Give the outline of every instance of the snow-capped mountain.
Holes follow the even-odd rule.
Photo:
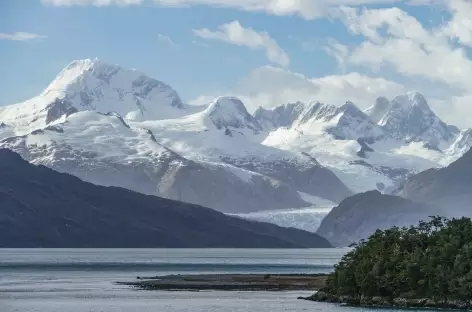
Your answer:
[[[267,129],[271,130],[283,127],[303,130],[308,131],[315,129],[322,129],[333,136],[338,140],[355,140],[359,138],[368,139],[378,138],[383,135],[382,130],[366,115],[351,102],[346,102],[343,106],[339,107],[318,102],[314,102],[307,104],[298,102],[296,103],[283,105],[270,109],[258,108],[254,114],[255,118]]]
[[[269,130],[273,130],[282,127],[291,127],[299,117],[306,109],[306,105],[300,101],[296,103],[292,103],[281,105],[271,109],[266,109],[260,106],[254,113],[254,117],[264,129]]]
[[[131,120],[140,120],[176,118],[188,114],[190,108],[183,104],[177,92],[165,83],[149,77],[135,70],[122,68],[118,66],[107,64],[97,59],[93,60],[87,59],[72,62],[65,68],[60,73],[40,95],[22,103],[0,108],[0,120],[9,125],[17,126],[20,131],[23,127],[25,132],[35,128],[44,126],[57,120],[62,116],[71,114],[78,111],[91,110],[105,113],[114,111],[124,118]]]
[[[32,163],[45,165],[62,172],[70,173],[90,182],[103,185],[115,185],[141,192],[198,204],[226,212],[251,214],[256,211],[318,207],[320,201],[329,201],[333,206],[354,193],[377,189],[387,192],[403,182],[408,175],[432,168],[441,167],[462,156],[472,145],[471,130],[460,132],[455,127],[446,125],[433,113],[422,94],[411,92],[393,99],[379,98],[370,109],[363,112],[350,101],[339,107],[318,102],[285,104],[271,109],[260,108],[251,116],[242,101],[234,97],[220,97],[207,105],[196,107],[184,104],[175,90],[166,84],[141,73],[97,60],[82,60],[73,62],[62,71],[43,93],[28,101],[0,108],[0,146],[14,150]]]
[[[183,104],[175,91],[165,84],[132,70],[128,70],[96,60],[74,61],[64,69],[43,93],[31,100],[3,108],[0,112],[0,119],[6,130],[0,131],[0,146],[13,150],[32,163],[45,165],[59,171],[73,174],[87,181],[102,185],[115,185],[141,192],[198,204],[226,212],[246,213],[261,210],[309,207],[313,204],[303,198],[305,193],[337,202],[353,193],[330,170],[323,167],[307,154],[276,149],[262,144],[262,128],[239,99],[231,97],[221,97],[204,107],[191,107]],[[133,98],[120,97],[124,94],[133,94]]]
[[[378,188],[388,190],[402,182],[409,175],[431,168],[444,166],[463,155],[472,145],[468,139],[467,131],[460,133],[456,127],[448,125],[439,119],[431,109],[423,95],[413,91],[396,97],[392,101],[380,96],[372,107],[362,112],[351,101],[340,107],[315,102],[306,104],[300,102],[282,105],[271,109],[259,108],[254,115],[261,125],[271,131],[262,144],[282,149],[309,153],[323,165],[334,171],[348,187],[357,192],[361,192]]]
[[[406,143],[413,142],[423,142],[428,148],[440,148],[442,143],[448,142],[456,137],[459,131],[456,127],[447,125],[437,117],[435,113],[430,108],[424,96],[417,92],[412,91],[396,97],[390,102],[385,98],[379,98],[372,107],[366,110],[366,113],[384,129],[388,136],[401,140],[405,140]]]
[[[219,97],[208,106],[204,113],[217,129],[227,129],[229,130],[225,132],[229,135],[231,133],[229,129],[232,128],[237,129],[242,129],[247,128],[257,133],[262,130],[262,128],[255,118],[249,113],[241,100],[234,97]]]

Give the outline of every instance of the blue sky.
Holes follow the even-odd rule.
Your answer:
[[[391,96],[412,89],[417,89],[426,95],[434,109],[445,119],[466,126],[472,119],[464,119],[464,114],[472,113],[472,63],[470,47],[472,43],[472,4],[465,0],[414,0],[414,2],[378,0],[179,0],[1,0],[0,5],[0,82],[1,89],[0,106],[25,100],[39,94],[71,60],[97,57],[104,61],[138,69],[173,86],[185,101],[199,103],[226,92],[242,97],[248,106],[273,106],[285,101],[318,100],[340,104],[350,99],[365,108],[379,95]]]

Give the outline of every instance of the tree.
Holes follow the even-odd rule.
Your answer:
[[[380,296],[392,300],[399,297],[412,298],[428,298],[440,300],[448,300],[452,299],[467,300],[472,298],[472,221],[468,218],[448,220],[441,217],[430,217],[430,220],[421,222],[416,226],[405,228],[394,227],[386,230],[378,230],[366,240],[353,245],[353,250],[346,254],[335,267],[334,273],[329,276],[324,292],[334,296],[350,296],[356,298]]]

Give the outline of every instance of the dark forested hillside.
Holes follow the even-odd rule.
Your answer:
[[[4,149],[0,149],[0,247],[242,247],[293,248],[316,247],[330,247],[328,241],[315,234],[299,230],[279,227],[271,224],[252,222],[226,215],[204,207],[141,194],[121,188],[99,186],[84,182],[70,175],[56,172],[43,166],[35,166],[23,160],[17,153]]]
[[[385,230],[379,230],[367,240],[361,242],[336,265],[334,273],[328,278],[326,288],[313,296],[314,300],[324,301],[345,302],[358,305],[390,305],[399,306],[471,308],[472,288],[472,222],[469,218],[454,219],[450,221],[439,217],[434,217],[428,222],[420,222],[417,226],[406,228],[393,228]]]

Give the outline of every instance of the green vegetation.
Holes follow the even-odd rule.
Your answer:
[[[399,228],[395,227],[387,230],[379,230],[367,240],[354,245],[354,249],[343,257],[339,264],[335,266],[334,273],[329,276],[325,288],[311,298],[312,300],[338,302],[363,305],[428,306],[433,307],[445,307],[468,308],[472,307],[472,252],[472,221],[467,218],[448,220],[438,217],[431,217],[430,222],[421,222],[416,226],[408,228]]]

